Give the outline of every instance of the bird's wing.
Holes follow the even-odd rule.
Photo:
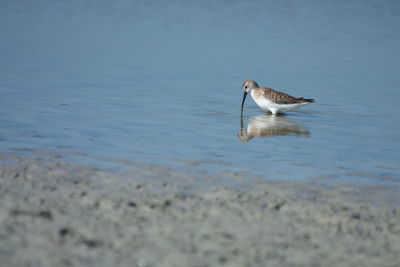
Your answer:
[[[289,95],[285,93],[269,88],[263,88],[264,94],[264,96],[271,100],[273,102],[277,104],[292,104],[306,102],[305,99],[301,98],[297,98]]]

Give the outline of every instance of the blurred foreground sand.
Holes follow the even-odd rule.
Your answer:
[[[400,219],[396,192],[387,187],[366,185],[342,185],[322,186],[315,183],[294,183],[253,179],[250,184],[246,177],[237,176],[223,179],[205,175],[194,175],[178,170],[152,165],[144,165],[140,168],[118,172],[73,164],[54,159],[25,158],[14,156],[3,156],[0,161],[0,266],[219,266],[400,266]],[[227,183],[225,179],[234,179],[235,183]],[[384,197],[389,195],[393,197],[389,201]]]

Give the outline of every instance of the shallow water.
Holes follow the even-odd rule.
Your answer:
[[[56,152],[68,157],[72,155],[87,155],[73,159],[84,162],[92,158],[91,164],[106,166],[106,159],[120,159],[192,168],[252,173],[275,179],[341,181],[376,183],[385,182],[397,185],[400,181],[400,120],[398,108],[400,76],[400,4],[396,1],[338,1],[334,3],[283,1],[278,3],[262,1],[204,1],[200,3],[188,1],[44,1],[4,1],[0,2],[0,151],[7,153],[35,150]],[[243,119],[239,118],[243,79],[253,79],[263,86],[268,86],[300,97],[315,98],[316,102],[283,117],[273,118],[258,108],[250,97],[246,101]]]

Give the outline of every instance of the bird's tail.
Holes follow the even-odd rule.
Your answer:
[[[302,102],[309,103],[313,103],[314,101],[314,99],[306,99],[303,97],[302,97],[298,99]]]

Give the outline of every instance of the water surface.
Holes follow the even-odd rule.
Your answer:
[[[400,180],[399,153],[400,121],[398,107],[400,76],[400,4],[396,1],[338,1],[331,3],[316,1],[282,1],[278,3],[265,1],[125,1],[44,1],[1,1],[0,7],[0,149],[3,153],[22,152],[29,150],[51,151],[64,155],[79,154],[88,156],[73,158],[82,162],[91,157],[96,159],[90,163],[105,167],[105,159],[121,159],[200,169],[239,171],[276,179],[342,181],[376,183],[385,182],[397,185]],[[263,86],[268,86],[300,97],[315,98],[316,102],[283,117],[273,118],[258,108],[250,98],[246,101],[244,117],[240,119],[241,85],[244,79],[253,79]]]

